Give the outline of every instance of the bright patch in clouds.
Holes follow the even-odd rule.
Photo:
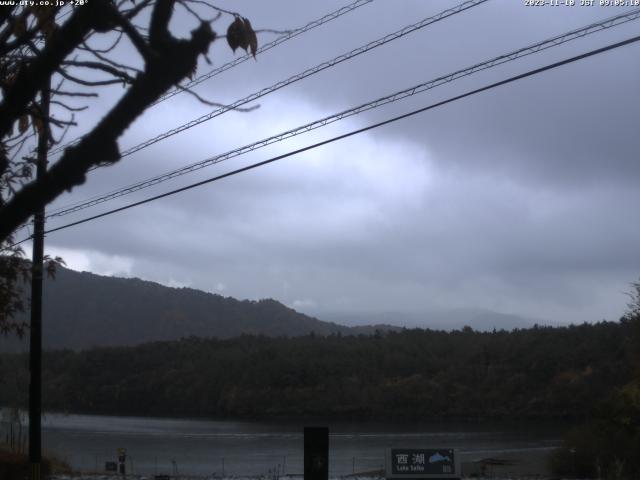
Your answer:
[[[306,299],[298,299],[294,300],[291,306],[293,308],[297,310],[313,309],[313,308],[317,307],[317,303],[312,299],[304,298]]]
[[[108,255],[96,250],[87,250],[71,249],[51,246],[47,248],[45,253],[53,257],[58,256],[62,257],[68,268],[79,271],[86,271],[101,275],[110,276],[129,277],[134,276],[134,260],[128,257],[117,255]]]
[[[174,278],[170,278],[166,285],[173,288],[183,288],[190,287],[192,286],[191,282],[186,282],[175,280]]]

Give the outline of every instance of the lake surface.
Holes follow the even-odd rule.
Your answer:
[[[127,472],[146,475],[164,474],[236,476],[274,474],[301,474],[303,470],[303,423],[284,422],[280,423],[220,421],[79,415],[47,414],[43,419],[43,448],[71,464],[76,469],[84,471],[104,471],[105,461],[116,461],[118,448],[127,448]],[[385,450],[390,447],[446,447],[459,448],[463,462],[489,458],[539,457],[560,444],[562,429],[556,425],[524,424],[417,423],[413,424],[363,423],[328,423],[314,422],[310,424],[330,427],[330,475],[335,476],[384,468]]]

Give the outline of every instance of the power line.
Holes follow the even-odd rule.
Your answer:
[[[272,48],[314,28],[335,19],[360,7],[372,2],[374,0],[357,0],[352,3],[311,22],[304,26],[287,33],[266,44],[258,49],[256,54],[262,53]],[[184,86],[184,88],[191,88],[211,78],[254,57],[247,53],[195,79]],[[183,90],[177,88],[166,93],[151,105],[154,105],[183,92]]]
[[[640,18],[640,8],[608,18],[528,46],[457,71],[428,81],[344,111],[332,115],[224,153],[216,155],[187,166],[144,180],[116,190],[57,210],[49,214],[47,218],[62,216],[76,212],[163,182],[203,168],[313,130],[343,119],[417,94],[464,77],[562,44],[593,33],[629,22]]]
[[[317,27],[336,19],[343,15],[372,2],[374,0],[355,0],[354,2],[310,22],[302,27],[290,31],[257,49],[256,55],[262,53]],[[228,62],[219,67],[214,69],[209,72],[198,77],[186,84],[182,89],[176,88],[166,93],[149,106],[150,107],[170,98],[209,79],[246,61],[254,57],[247,53]],[[80,142],[83,137],[82,136],[52,150],[50,154],[56,154],[67,148]]]
[[[575,62],[640,41],[640,35],[603,47],[560,61],[487,85],[413,111],[328,139],[275,157],[216,176],[136,202],[74,222],[63,225],[46,231],[47,234],[62,230],[138,206],[213,182],[266,165],[285,158],[362,133],[427,111],[459,100],[480,93]],[[11,246],[14,246],[29,239],[27,238]]]
[[[231,104],[220,107],[207,114],[165,132],[127,149],[121,153],[121,159],[167,138],[212,119],[229,111],[233,110],[289,85],[369,51],[425,27],[484,3],[489,0],[467,0],[461,4],[415,23],[385,36],[304,71],[236,101]]]

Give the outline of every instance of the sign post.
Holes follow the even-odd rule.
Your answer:
[[[404,479],[457,479],[461,478],[460,458],[456,450],[449,448],[391,448],[387,450],[386,467],[386,478],[391,480]]]
[[[117,449],[118,459],[119,472],[122,476],[126,475],[126,449],[124,448],[119,448]]]
[[[329,460],[328,456],[329,440],[329,430],[325,427],[304,427],[304,480],[328,480],[328,476]]]

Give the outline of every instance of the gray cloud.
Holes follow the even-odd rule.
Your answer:
[[[614,319],[623,312],[629,283],[639,276],[640,205],[637,122],[638,46],[632,46],[474,97],[399,123],[136,209],[48,236],[49,250],[62,252],[73,265],[99,272],[139,276],[174,285],[187,285],[243,298],[274,297],[305,312],[419,312],[434,308],[485,308],[555,321]],[[231,112],[123,160],[121,164],[96,172],[87,184],[56,202],[60,206],[216,154],[613,14],[618,8],[526,8],[519,2],[495,0],[261,99],[261,109],[248,113]],[[378,1],[199,86],[198,91],[214,100],[227,103],[453,4],[445,1],[395,3]],[[126,198],[131,201],[275,155],[625,37],[638,26],[634,23],[457,82],[413,98],[221,164]],[[312,2],[296,9],[297,2],[244,2],[241,9],[256,27],[285,28],[302,24],[340,6],[341,2]],[[211,110],[183,94],[150,110],[122,139],[124,148]],[[221,41],[211,52],[217,66],[231,57]]]

